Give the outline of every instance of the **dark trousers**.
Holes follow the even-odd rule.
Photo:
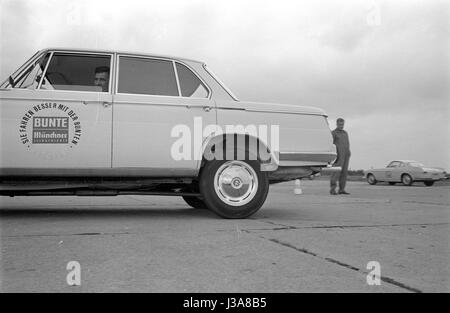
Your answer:
[[[347,155],[343,155],[345,156],[339,156],[337,162],[333,165],[336,166],[340,166],[342,170],[334,172],[333,172],[330,179],[330,186],[331,190],[335,190],[337,186],[337,182],[339,179],[339,191],[344,191],[346,185],[347,177],[349,162],[350,157]]]

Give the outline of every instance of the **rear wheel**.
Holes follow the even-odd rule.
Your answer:
[[[200,190],[207,207],[222,217],[234,219],[245,218],[255,213],[262,206],[266,199],[269,188],[269,182],[267,173],[260,171],[260,163],[257,161],[242,161],[238,160],[224,161],[213,160],[206,163],[201,172],[200,179]]]
[[[403,185],[408,186],[412,185],[413,181],[412,177],[408,174],[403,174],[401,178]]]
[[[434,182],[435,181],[426,181],[423,183],[427,186],[433,186]]]
[[[187,204],[192,207],[198,209],[207,209],[206,205],[199,197],[195,196],[182,196],[182,197]]]
[[[373,174],[369,174],[367,177],[367,181],[370,185],[374,185],[378,182],[377,181],[374,175]]]

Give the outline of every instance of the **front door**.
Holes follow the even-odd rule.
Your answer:
[[[392,161],[387,167],[384,174],[386,174],[385,175],[384,179],[387,181],[395,181],[394,177],[394,173],[396,172],[398,167],[400,164],[400,162],[396,161]]]
[[[401,180],[401,174],[404,172],[405,168],[405,163],[403,162],[399,162],[397,167],[396,168],[392,170],[392,176],[391,181],[398,182],[402,181]]]
[[[18,174],[61,174],[80,173],[83,168],[95,175],[95,169],[111,169],[112,101],[109,74],[112,63],[112,55],[60,52],[48,53],[15,78],[13,84],[1,91],[0,115],[1,123],[0,129],[1,149],[0,167],[3,173]]]
[[[199,166],[200,160],[194,155],[199,149],[195,137],[202,136],[203,128],[210,124],[215,126],[216,118],[214,101],[210,99],[210,92],[207,86],[201,80],[187,65],[171,60],[155,58],[118,55],[118,76],[114,103],[113,126],[113,167],[116,172],[124,171],[127,175],[168,176],[189,176],[194,174]]]

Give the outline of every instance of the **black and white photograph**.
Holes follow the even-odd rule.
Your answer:
[[[450,1],[438,0],[227,0],[112,0],[0,0],[0,293],[144,293],[176,312],[278,312],[282,301],[303,293],[449,293],[450,289]]]

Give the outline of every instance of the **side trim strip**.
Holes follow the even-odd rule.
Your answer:
[[[304,111],[296,111],[276,110],[270,110],[256,109],[252,109],[241,107],[222,107],[218,106],[217,109],[220,110],[241,110],[250,112],[271,113],[289,114],[308,115],[321,116],[328,117],[328,116],[321,113],[317,113]]]
[[[113,177],[117,176],[124,177],[193,177],[197,175],[198,169],[184,168],[177,169],[169,168],[110,168],[104,167],[106,168],[0,168],[0,177],[15,177],[19,176],[24,177],[28,176],[29,177],[35,176],[40,177],[44,176],[49,177]]]
[[[287,152],[284,152],[280,153],[280,162],[285,161],[307,162],[319,162],[328,163],[332,161],[336,158],[336,154],[327,152],[325,153],[313,153],[305,152],[307,153]]]

